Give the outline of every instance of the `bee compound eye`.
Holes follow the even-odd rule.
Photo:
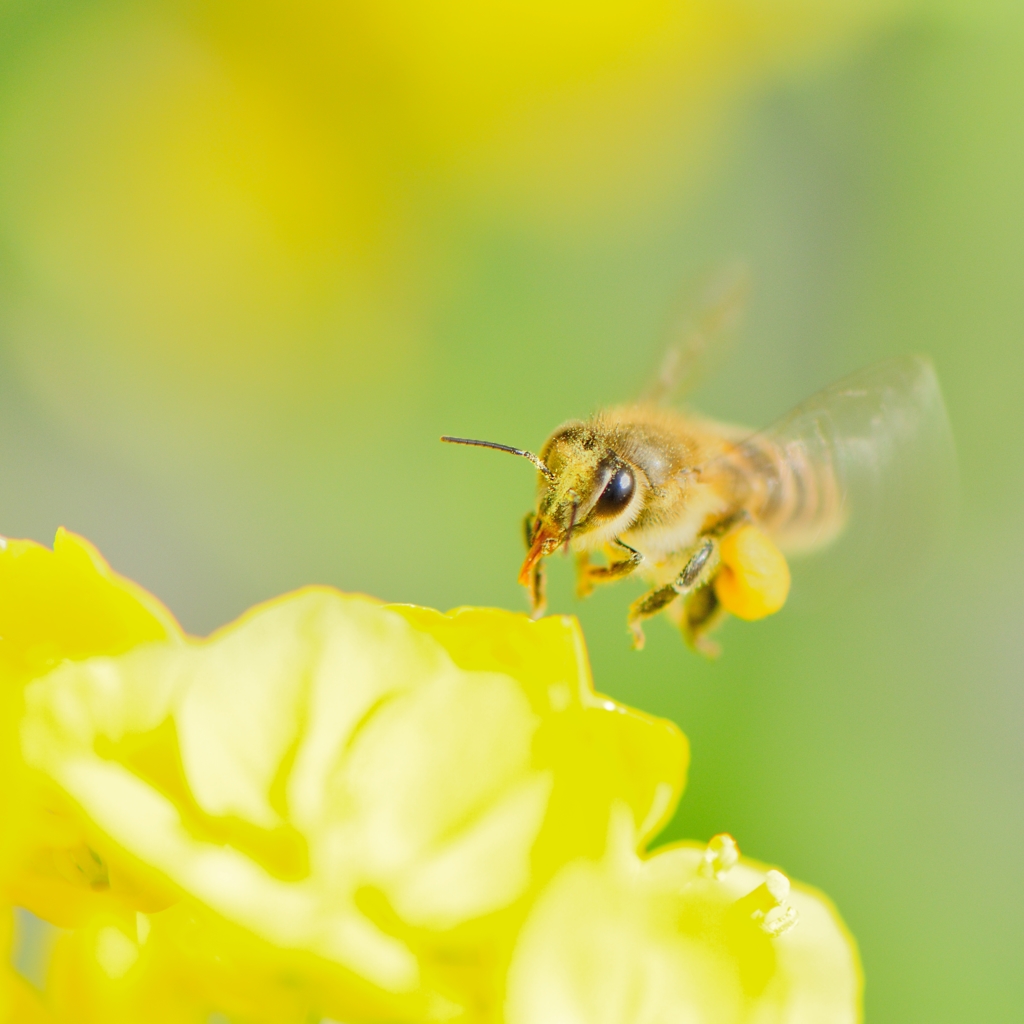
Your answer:
[[[632,471],[627,467],[621,467],[616,470],[604,488],[595,506],[595,511],[601,515],[617,514],[625,509],[632,498],[635,488],[635,479]]]

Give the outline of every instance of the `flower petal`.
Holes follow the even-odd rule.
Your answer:
[[[65,663],[29,686],[21,740],[25,757],[80,808],[103,865],[155,900],[170,891],[184,902],[153,920],[200,919],[224,956],[241,950],[254,969],[231,979],[250,991],[267,980],[265,948],[279,951],[329,1009],[339,984],[348,992],[338,1011],[344,1013],[357,990],[373,1014],[426,1020],[456,1013],[462,1000],[494,997],[528,899],[566,859],[603,851],[612,805],[622,805],[634,835],[653,832],[678,798],[685,767],[686,744],[675,727],[594,696],[578,627],[567,618],[539,622],[502,612],[459,612],[446,616],[313,588],[270,602],[206,641],[146,643],[122,655]],[[488,964],[473,981],[474,997],[463,989],[464,961]]]
[[[702,846],[686,843],[658,852],[646,861],[635,856],[627,824],[602,861],[580,860],[564,867],[535,904],[519,938],[509,974],[506,1008],[506,1024],[755,1024],[853,1024],[859,1017],[860,972],[855,947],[830,904],[811,889],[790,886],[782,874],[747,860],[719,872],[706,870],[711,862]]]
[[[5,540],[0,551],[0,672],[18,677],[31,677],[51,668],[61,660],[125,652],[137,644],[181,635],[179,626],[159,601],[134,583],[114,573],[93,546],[82,538],[63,529],[57,531],[52,551],[27,540]]]
[[[69,816],[60,799],[40,789],[19,759],[16,738],[17,723],[22,714],[22,687],[27,680],[47,672],[65,660],[125,652],[142,643],[160,640],[173,643],[181,639],[181,629],[161,603],[128,579],[116,575],[89,542],[62,529],[57,532],[52,551],[26,540],[0,540],[0,810],[7,822],[0,845],[0,878],[12,901],[57,924],[70,925],[83,921],[98,909],[123,901],[125,891],[112,892],[109,878],[97,864],[85,833]],[[52,712],[65,715],[65,728],[75,729],[76,708],[67,705]],[[105,713],[118,716],[124,710],[111,704]],[[79,720],[76,726],[88,729],[89,724]]]

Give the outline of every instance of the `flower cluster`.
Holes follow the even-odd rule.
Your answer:
[[[157,600],[112,572],[88,543],[62,530],[51,550],[11,540],[0,554],[0,701],[3,836],[0,857],[6,960],[0,983],[0,1019],[98,1024],[156,1024],[456,1021],[519,1024],[806,1024],[849,1024],[858,1018],[859,973],[854,946],[826,900],[775,871],[741,859],[730,837],[644,852],[680,797],[687,761],[686,740],[674,726],[595,695],[577,622],[470,608],[444,614],[317,587],[261,605],[208,639],[188,638]],[[13,908],[19,906],[59,928],[41,992],[15,973],[9,954]]]

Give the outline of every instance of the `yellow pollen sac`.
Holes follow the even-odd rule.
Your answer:
[[[722,566],[714,582],[715,592],[721,605],[734,615],[745,620],[757,620],[778,611],[785,603],[790,587],[790,572],[785,557],[769,537],[753,525],[745,525],[724,537],[719,548]]]

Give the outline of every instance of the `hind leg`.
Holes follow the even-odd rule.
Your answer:
[[[645,636],[642,624],[644,620],[651,617],[664,609],[680,596],[671,583],[670,584],[650,591],[632,603],[627,616],[627,623],[632,635],[634,649],[641,650],[645,644]]]
[[[726,611],[719,601],[714,586],[709,583],[694,591],[686,600],[681,610],[679,624],[684,640],[690,648],[706,657],[715,658],[721,653],[721,646],[708,635],[725,617]]]
[[[789,569],[784,557],[769,537],[750,523],[742,523],[722,536],[719,550],[720,562],[711,576],[687,598],[679,617],[679,625],[685,640],[691,648],[709,657],[717,657],[721,648],[708,635],[728,613],[749,620],[759,619],[776,611],[784,604],[789,588]]]

